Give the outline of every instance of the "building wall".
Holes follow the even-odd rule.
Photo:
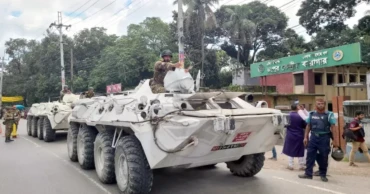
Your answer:
[[[288,73],[284,74],[280,74],[276,75],[266,76],[266,83],[264,83],[264,81],[262,77],[260,79],[260,83],[261,85],[264,84],[268,86],[276,86],[276,89],[278,93],[285,94],[293,93],[293,78],[292,73]]]

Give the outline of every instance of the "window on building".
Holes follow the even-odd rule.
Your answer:
[[[350,83],[357,82],[356,76],[357,75],[351,74],[350,73],[349,80]]]
[[[334,74],[327,74],[327,85],[334,85]]]
[[[315,73],[314,77],[315,75],[314,79],[315,77],[315,85],[322,85],[322,81],[323,75],[322,73]]]
[[[344,74],[338,74],[338,84],[344,83],[345,78],[346,77],[342,75]]]
[[[360,75],[360,82],[366,82],[366,75]]]
[[[298,73],[300,74],[294,74],[295,84],[296,86],[303,85],[304,85],[304,74],[302,73]]]

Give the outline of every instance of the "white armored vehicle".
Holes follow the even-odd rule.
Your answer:
[[[51,142],[55,140],[57,130],[67,130],[69,127],[68,118],[72,111],[72,103],[79,99],[79,95],[69,94],[65,94],[63,98],[62,102],[56,101],[52,102],[40,103],[33,104],[27,116],[27,132],[29,136],[37,137],[37,138],[46,142]]]
[[[227,166],[234,175],[245,177],[251,177],[258,173],[263,167],[265,158],[264,153],[272,150],[279,137],[284,125],[282,114],[279,110],[266,108],[258,108],[237,97],[244,93],[238,92],[216,92],[198,93],[194,91],[194,79],[182,69],[177,70],[168,72],[165,81],[165,87],[168,93],[153,94],[149,85],[149,80],[144,80],[136,88],[134,92],[128,95],[119,95],[104,97],[97,97],[77,101],[70,117],[70,127],[67,140],[69,157],[73,161],[78,161],[83,169],[95,169],[100,180],[105,184],[117,182],[120,191],[125,194],[144,193],[150,193],[153,181],[152,169],[167,168],[167,167],[190,168],[204,166],[212,166],[218,163],[226,162]],[[199,79],[196,85],[198,91]]]

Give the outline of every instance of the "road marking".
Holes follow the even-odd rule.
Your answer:
[[[337,194],[346,194],[341,192],[331,190],[329,189],[324,188],[316,186],[305,184],[295,181],[289,180],[290,179],[286,179],[279,177],[273,176],[273,178],[284,181],[296,184],[305,186],[311,188],[323,191],[330,193]]]
[[[80,174],[82,175],[90,181],[96,186],[106,193],[109,194],[113,194],[110,192],[92,178],[86,174],[80,169],[75,166],[68,161],[64,159],[57,154],[44,148],[40,145],[33,141],[25,137],[21,137],[24,139],[33,144],[37,147],[40,147],[49,154],[52,155],[60,160],[64,163],[68,165],[74,169]]]
[[[20,138],[24,139],[29,142],[33,144],[37,147],[43,147],[33,141],[27,138],[23,137]]]

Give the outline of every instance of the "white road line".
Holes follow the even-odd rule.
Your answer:
[[[24,137],[20,137],[23,139],[35,145],[35,147],[42,147],[40,145],[29,139]]]
[[[279,177],[273,176],[273,178],[284,181],[296,184],[305,186],[311,188],[323,191],[334,194],[346,194],[341,192],[340,192],[324,188],[316,186],[305,184],[295,181],[289,180],[290,179],[286,179]]]
[[[64,163],[76,170],[78,173],[82,175],[90,181],[96,186],[106,193],[109,194],[113,194],[106,189],[104,187],[89,176],[83,172],[83,171],[72,164],[68,161],[64,159],[55,153],[46,149],[42,146],[31,140],[25,137],[21,137],[24,139],[33,144],[37,147],[40,147],[44,149],[44,151],[45,151],[51,155],[52,155],[60,160]]]

